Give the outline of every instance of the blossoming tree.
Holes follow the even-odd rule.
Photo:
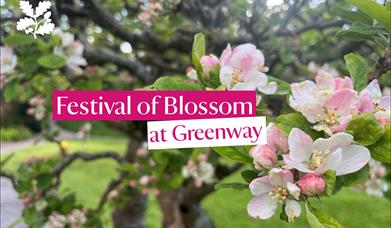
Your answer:
[[[261,2],[245,1],[229,4],[225,1],[111,1],[106,6],[95,0],[77,1],[34,2],[20,1],[20,8],[27,17],[19,18],[18,4],[6,3],[8,7],[2,18],[7,24],[2,30],[1,67],[2,97],[7,102],[15,101],[29,103],[28,113],[42,124],[42,136],[58,144],[59,156],[55,158],[31,158],[22,163],[16,175],[2,171],[2,175],[11,179],[24,204],[23,219],[30,227],[99,227],[102,208],[109,201],[115,205],[112,215],[115,227],[143,227],[148,193],[156,195],[163,212],[164,227],[213,227],[213,223],[200,206],[201,200],[216,189],[226,188],[247,189],[254,197],[247,205],[248,215],[256,219],[267,219],[273,216],[281,204],[280,219],[291,222],[304,213],[311,227],[342,227],[334,218],[310,205],[310,198],[333,197],[341,188],[357,185],[376,195],[383,195],[388,186],[381,178],[387,174],[383,163],[390,163],[390,96],[382,94],[379,83],[390,71],[389,40],[390,23],[388,7],[369,1],[348,0],[348,4],[333,4],[332,9],[328,1],[314,10],[305,0],[282,4],[280,9]],[[106,123],[112,127],[127,133],[129,142],[125,156],[111,151],[92,153],[70,151],[65,141],[58,137],[58,133],[50,120],[50,92],[68,89],[98,90],[103,89],[186,90],[256,90],[258,98],[257,114],[268,116],[267,145],[150,151],[146,149],[146,126],[144,122],[124,122]],[[62,172],[77,159],[91,161],[108,157],[118,163],[118,178],[109,182],[96,208],[87,208],[77,203],[74,194],[62,195],[58,193]],[[222,178],[242,168],[243,183],[220,183]],[[335,60],[348,76],[342,77],[337,70],[326,64],[321,67],[310,61],[326,62]],[[368,63],[360,54],[351,52],[355,50],[368,54],[368,47],[379,57],[377,61]],[[88,124],[81,126],[78,137],[86,138],[92,127]],[[314,76],[316,80],[301,80],[302,72]],[[235,162],[230,166],[221,161],[221,157]],[[341,40],[337,42],[329,39],[336,33]],[[346,39],[360,40],[360,44],[351,42]],[[287,11],[279,15],[278,9]],[[350,11],[353,4],[357,10]],[[245,16],[240,10],[245,7]],[[3,168],[8,159],[2,161]],[[50,8],[52,13],[44,13]],[[43,16],[42,22],[36,19]]]

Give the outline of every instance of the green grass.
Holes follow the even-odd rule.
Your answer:
[[[32,135],[31,131],[28,128],[21,126],[4,127],[2,126],[0,130],[1,132],[0,137],[1,135],[1,141],[6,142],[23,140],[24,139],[30,138]]]
[[[384,228],[389,227],[390,221],[390,202],[383,198],[370,197],[363,193],[350,189],[343,189],[339,194],[329,198],[322,198],[322,203],[315,200],[311,203],[316,207],[331,215],[339,221],[344,227],[349,228],[363,227],[368,228]],[[227,189],[223,189],[215,192],[203,200],[202,204],[214,221],[217,227],[225,228],[248,227],[308,227],[305,221],[304,211],[299,219],[294,224],[290,224],[280,221],[277,214],[271,219],[266,221],[251,219],[246,212],[246,205],[251,198],[251,194],[245,190],[240,191]],[[99,197],[104,190],[106,185],[111,179],[116,177],[116,171],[117,163],[107,159],[91,162],[76,161],[62,174],[62,184],[59,192],[64,193],[71,191],[75,191],[77,196],[77,200],[88,207],[96,207]],[[123,154],[127,145],[125,140],[104,139],[94,138],[84,143],[76,141],[70,141],[70,149],[74,150],[78,149],[90,152],[97,152],[107,150],[113,150]],[[55,144],[46,143],[48,144],[40,144],[28,149],[18,151],[4,167],[6,170],[15,171],[19,163],[28,157],[33,155],[38,156],[56,156],[57,152],[57,148]],[[161,227],[160,222],[162,218],[161,211],[154,198],[150,197],[149,208],[147,212],[147,225],[154,228]],[[112,208],[106,207],[102,217],[102,219],[107,228],[111,226],[110,216]],[[240,176],[238,172],[225,179],[228,182],[240,181]]]
[[[122,132],[114,129],[107,126],[105,122],[96,121],[92,121],[91,124],[91,134],[97,136],[110,136],[114,137],[119,136],[123,136],[126,135]],[[70,131],[77,132],[79,129],[84,123],[83,121],[58,121],[57,124],[61,127],[65,129]]]

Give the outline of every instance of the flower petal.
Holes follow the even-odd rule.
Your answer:
[[[359,106],[359,98],[355,90],[341,90],[336,93],[326,102],[326,106],[328,109],[332,109],[336,110],[339,115],[347,114],[351,112],[353,111],[351,110],[358,110]]]
[[[366,88],[365,88],[360,92],[360,96],[361,96],[365,94],[370,95],[374,103],[379,103],[382,96],[382,95],[379,84],[377,80],[378,79],[375,79],[368,84]]]
[[[297,201],[293,200],[287,200],[285,208],[285,212],[288,217],[288,221],[291,222],[295,221],[294,220],[294,218],[299,217],[301,213],[301,207],[299,203]]]
[[[300,189],[297,185],[290,182],[287,183],[287,188],[289,192],[289,194],[293,196],[296,200],[299,200],[300,193]]]
[[[341,148],[345,146],[350,145],[353,141],[353,136],[349,134],[343,132],[339,132],[326,139],[322,138],[316,139],[314,143],[313,144],[313,149],[316,150],[323,152],[327,150],[331,151],[331,152],[337,149],[337,148]]]
[[[273,216],[277,207],[277,203],[273,201],[271,197],[268,195],[263,195],[257,196],[252,199],[248,204],[247,207],[247,211],[250,216],[254,218],[267,219]]]
[[[261,195],[269,192],[272,191],[273,187],[270,183],[269,181],[269,177],[268,176],[264,176],[255,179],[251,181],[250,185],[249,183],[249,188],[252,194],[258,196],[256,195]]]
[[[312,150],[312,146],[313,142],[310,136],[309,136],[303,131],[297,128],[293,128],[290,133],[288,139],[289,148],[290,150],[289,155],[290,159],[295,161],[297,162],[301,162],[308,161],[313,152]]]
[[[340,165],[337,167],[336,171],[336,175],[338,176],[345,175],[350,173],[354,173],[362,168],[368,163],[371,158],[369,150],[365,147],[360,145],[348,145],[350,146],[343,147],[342,150],[342,156]]]
[[[220,76],[220,81],[225,87],[230,88],[232,81],[232,79],[233,67],[232,67],[228,65],[226,66],[222,66],[221,68],[219,78]]]
[[[256,88],[261,92],[267,94],[272,94],[276,93],[276,92],[278,88],[277,84],[275,83],[277,82],[269,82],[264,85],[260,85]]]
[[[294,181],[293,173],[289,170],[287,169],[273,168],[269,173],[269,180],[272,185],[275,186],[287,187],[287,183],[289,182],[293,183]]]
[[[326,157],[322,164],[317,168],[315,169],[315,173],[316,175],[320,175],[327,171],[328,170],[336,170],[339,165],[341,165],[342,153],[342,149],[339,148]]]
[[[309,173],[313,172],[312,170],[308,169],[308,168],[304,163],[300,162],[292,161],[294,160],[290,159],[289,155],[283,155],[283,159],[287,166],[292,169],[296,169],[302,172]]]

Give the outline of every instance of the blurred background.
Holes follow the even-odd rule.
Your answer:
[[[201,32],[206,36],[206,53],[214,53],[218,58],[227,44],[234,46],[245,43],[252,43],[263,52],[269,75],[289,83],[313,78],[320,70],[336,76],[348,75],[343,56],[353,51],[364,57],[370,67],[371,79],[378,78],[385,93],[390,93],[390,51],[388,34],[371,18],[353,6],[343,1],[331,0],[202,0],[55,0],[51,1],[51,19],[56,27],[54,33],[34,40],[17,31],[16,22],[23,17],[18,0],[1,0],[1,147],[1,159],[8,162],[1,168],[11,173],[20,172],[20,164],[34,156],[50,158],[58,156],[58,150],[91,152],[111,150],[123,155],[129,150],[129,139],[142,129],[138,124],[119,122],[50,122],[50,91],[70,89],[89,90],[129,90],[141,88],[152,83],[161,76],[186,77],[191,65],[191,52],[194,34]],[[320,201],[313,201],[315,205],[331,214],[345,227],[390,227],[390,201],[384,197],[367,195],[365,188],[350,188],[343,190],[334,197]],[[222,189],[206,195],[200,201],[203,208],[217,227],[302,227],[307,225],[303,216],[294,224],[289,224],[274,216],[272,220],[263,221],[250,218],[246,212],[246,206],[251,196],[247,190],[238,191]],[[76,202],[87,207],[95,207],[108,182],[117,176],[118,164],[107,159],[90,162],[76,160],[62,173],[59,191],[62,196],[75,191]],[[19,218],[25,203],[6,178],[1,177],[1,226],[6,227],[13,223],[25,226]],[[147,200],[146,227],[160,227],[164,214],[156,197],[150,194]],[[264,97],[262,102],[269,115],[274,116],[287,110],[285,96],[275,95]],[[110,204],[104,207],[99,215],[104,227],[114,226],[110,216],[114,206]],[[223,177],[224,181],[238,181],[241,173],[237,171]],[[62,57],[62,59],[50,59],[51,52]],[[377,3],[390,7],[389,2],[378,0]],[[40,1],[29,1],[35,8]]]

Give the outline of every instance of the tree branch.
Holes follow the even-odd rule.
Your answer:
[[[95,212],[99,212],[103,207],[106,202],[111,191],[115,189],[121,182],[121,179],[116,179],[118,180],[112,180],[107,187],[105,191],[101,197],[100,201],[97,208],[96,208]]]
[[[78,159],[79,158],[85,161],[90,161],[105,158],[111,158],[115,160],[119,163],[121,163],[125,161],[123,157],[119,154],[116,152],[107,151],[109,152],[93,153],[77,152],[66,156],[52,171],[53,175],[58,176],[62,173],[62,171],[74,161]]]

